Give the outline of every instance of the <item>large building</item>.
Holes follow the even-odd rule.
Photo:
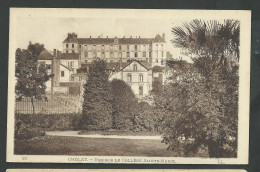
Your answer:
[[[73,33],[68,33],[67,38],[63,42],[63,53],[68,54],[79,54],[79,59],[81,64],[93,62],[91,61],[96,57],[102,58],[107,60],[107,62],[126,62],[130,60],[136,60],[150,63],[152,67],[155,66],[164,66],[166,59],[165,34],[160,35],[158,34],[153,38],[146,38],[136,37],[124,38],[126,37],[120,38],[115,37],[113,38],[100,38],[102,37],[94,38],[91,37],[87,38],[78,38],[77,34]]]
[[[54,93],[60,93],[82,95],[83,91],[83,82],[86,81],[87,76],[87,72],[92,61],[97,57],[107,60],[107,67],[110,72],[110,80],[115,79],[119,79],[125,81],[132,89],[135,95],[139,98],[151,95],[153,84],[159,82],[163,84],[165,80],[164,70],[168,53],[166,53],[166,49],[165,34],[160,35],[158,34],[153,38],[142,38],[138,37],[134,38],[116,38],[100,38],[102,37],[94,38],[78,38],[76,33],[68,33],[67,37],[63,42],[63,48],[62,52],[53,49],[53,55],[44,51],[39,60],[42,64],[43,63],[53,66],[51,72],[55,75],[47,85],[52,88],[48,88],[49,92]]]

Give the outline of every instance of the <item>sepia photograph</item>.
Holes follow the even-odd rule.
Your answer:
[[[249,116],[251,11],[186,10],[87,9],[74,9],[10,8],[10,29],[9,56],[7,158],[7,162],[110,163],[201,164],[248,164]],[[237,170],[149,170],[147,171],[182,172],[232,172]],[[90,172],[99,170],[77,170]]]

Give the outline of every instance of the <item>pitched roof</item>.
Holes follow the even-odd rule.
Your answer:
[[[166,42],[160,37],[159,39],[158,36],[156,40],[156,38],[77,38],[79,44],[114,44],[115,42],[116,39],[118,43],[119,44],[151,44],[153,42]]]
[[[71,71],[73,69],[71,69],[64,65],[60,63],[60,65],[67,69]]]
[[[66,60],[64,59],[69,60],[79,60],[79,53],[62,53],[58,55],[58,59],[62,60],[62,59]]]
[[[149,63],[143,62],[141,62],[137,60],[133,60],[125,64],[125,66],[123,66],[121,70],[122,70],[133,62],[134,62],[134,61],[138,63],[142,66],[148,70],[150,70],[150,66]]]
[[[163,72],[164,67],[158,66],[154,66],[152,69],[153,72]]]
[[[54,57],[53,56],[47,49],[45,49],[39,54],[38,59],[39,60],[53,60]]]
[[[67,38],[62,42],[64,43],[78,43],[77,36],[75,33],[68,33],[68,34]]]

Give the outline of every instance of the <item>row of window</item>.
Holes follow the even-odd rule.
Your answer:
[[[149,46],[150,50],[152,46],[153,45],[143,45],[143,47],[145,50],[147,46]],[[101,48],[103,51],[105,49],[105,45],[102,45]],[[135,45],[134,48],[136,51],[138,49],[138,45]],[[126,45],[127,50],[131,49],[130,48],[130,45]],[[96,45],[92,45],[92,49],[96,49]],[[122,50],[122,45],[119,45],[119,50]],[[89,48],[88,47],[88,45],[84,45],[85,49]],[[69,44],[66,44],[66,48],[69,48]],[[73,49],[74,47],[75,49],[75,45],[73,44],[71,44]],[[158,50],[159,45],[157,43],[156,46]],[[111,50],[112,49],[114,45],[110,45]],[[79,45],[79,48],[82,48],[82,45]],[[161,44],[162,50],[163,48],[163,44]]]
[[[128,73],[130,74],[127,74],[127,82],[132,82],[132,74]],[[139,74],[139,82],[143,82],[143,74]]]
[[[84,52],[84,57],[87,58],[89,57],[89,53],[88,52]],[[142,57],[147,57],[147,53],[145,52],[143,52],[142,55]],[[101,54],[101,58],[104,58],[105,56],[105,52],[102,52]],[[114,58],[112,57],[114,57],[114,53],[112,52],[110,52],[110,57]],[[134,54],[134,57],[138,58],[136,57],[138,57],[138,53],[136,51]],[[128,57],[130,57],[130,52],[127,52],[126,55]],[[162,50],[161,55],[162,58],[164,56],[164,52]],[[96,53],[92,53],[95,55],[93,55],[94,57],[98,55]],[[122,57],[122,55],[123,54],[119,53],[119,57]],[[151,52],[149,52],[149,57],[151,57]],[[159,55],[159,52],[156,53],[158,58]]]

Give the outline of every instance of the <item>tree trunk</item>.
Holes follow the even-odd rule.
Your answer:
[[[33,97],[31,97],[31,101],[33,110],[33,116],[35,114],[35,110],[34,105]]]

